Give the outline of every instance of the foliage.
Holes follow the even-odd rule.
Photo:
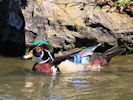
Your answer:
[[[117,0],[116,4],[118,8],[119,7],[124,7],[124,8],[129,5],[132,5],[133,3],[133,1],[131,0]]]
[[[132,51],[133,53],[133,43],[131,42],[129,42],[128,46],[127,44],[127,48],[131,54]]]

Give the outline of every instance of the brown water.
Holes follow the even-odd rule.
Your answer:
[[[0,57],[0,100],[133,100],[133,55],[128,55],[126,56],[119,56],[114,58],[110,63],[103,71],[97,72],[80,72],[80,73],[64,75],[50,76],[39,75],[32,72],[31,68],[34,63],[34,61],[28,60],[22,60],[19,58],[10,58]]]

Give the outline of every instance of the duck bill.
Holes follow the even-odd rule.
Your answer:
[[[23,55],[23,57],[21,58],[25,59],[29,59],[33,57],[33,50],[32,50],[27,53],[28,54]]]

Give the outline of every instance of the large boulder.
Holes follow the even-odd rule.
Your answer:
[[[27,35],[28,37],[26,42],[28,45],[31,38],[32,42],[33,42],[36,37],[41,36],[38,34],[44,34],[45,36],[44,38],[49,40],[52,43],[55,48],[69,49],[74,48],[78,46],[87,46],[95,42],[102,42],[108,45],[109,46],[116,46],[118,45],[118,41],[120,38],[127,43],[132,44],[133,42],[132,37],[133,39],[133,18],[125,14],[121,14],[114,12],[106,12],[110,9],[109,6],[105,6],[102,8],[96,6],[95,0],[89,0],[91,1],[85,0],[37,0],[29,3],[25,10],[23,12],[25,18],[26,24]],[[33,40],[33,35],[30,39],[28,35],[32,33],[36,33],[36,34]]]

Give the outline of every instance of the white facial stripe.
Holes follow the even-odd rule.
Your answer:
[[[31,58],[31,55],[24,55],[23,58],[26,59]]]

